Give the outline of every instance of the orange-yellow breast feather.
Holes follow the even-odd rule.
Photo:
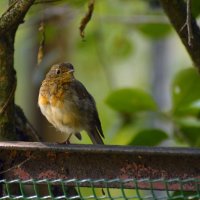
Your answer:
[[[39,95],[39,102],[38,100],[39,105],[45,105],[49,104],[49,101],[47,97],[42,95]]]

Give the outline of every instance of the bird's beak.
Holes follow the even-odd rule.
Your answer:
[[[72,69],[67,72],[69,73],[73,73],[74,71],[74,69]]]

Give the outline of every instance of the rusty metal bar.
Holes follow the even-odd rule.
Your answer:
[[[200,149],[182,148],[141,147],[121,146],[99,145],[62,145],[46,143],[13,142],[12,142],[0,142],[0,164],[1,168],[0,175],[3,175],[6,180],[20,179],[24,180],[31,179],[70,179],[74,178],[81,179],[113,179],[117,178],[122,179],[142,179],[146,178],[153,179],[170,179],[177,178],[181,179],[192,178],[200,178]],[[184,190],[196,190],[196,185],[191,182],[186,182],[183,186]],[[178,190],[181,188],[176,181],[168,185],[168,190]],[[153,184],[154,189],[165,189],[166,187],[162,181]],[[144,181],[138,184],[138,187],[145,189],[151,188],[149,184]],[[135,187],[133,182],[129,182],[124,185],[124,187],[129,188]],[[118,187],[117,183],[111,182],[108,187]],[[103,183],[100,182],[95,186],[100,187],[104,187]],[[90,182],[85,182],[82,186],[90,186]]]

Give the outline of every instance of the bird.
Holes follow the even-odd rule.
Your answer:
[[[104,136],[96,105],[95,101],[91,94],[87,90],[83,84],[75,78],[74,73],[74,67],[71,63],[63,62],[64,63],[55,64],[51,67],[45,78],[42,82],[40,89],[39,88],[38,104],[42,113],[53,126],[60,131],[65,134],[67,138],[64,143],[70,144],[70,139],[73,134],[79,139],[81,139],[81,131],[86,131],[90,138],[93,144],[104,144],[103,140]]]

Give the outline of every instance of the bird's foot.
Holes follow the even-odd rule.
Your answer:
[[[71,139],[72,134],[70,134],[67,139],[63,142],[58,142],[58,144],[71,144],[70,141],[70,137]]]
[[[71,144],[69,140],[68,139],[62,142],[58,142],[56,143],[62,145],[67,144]]]

